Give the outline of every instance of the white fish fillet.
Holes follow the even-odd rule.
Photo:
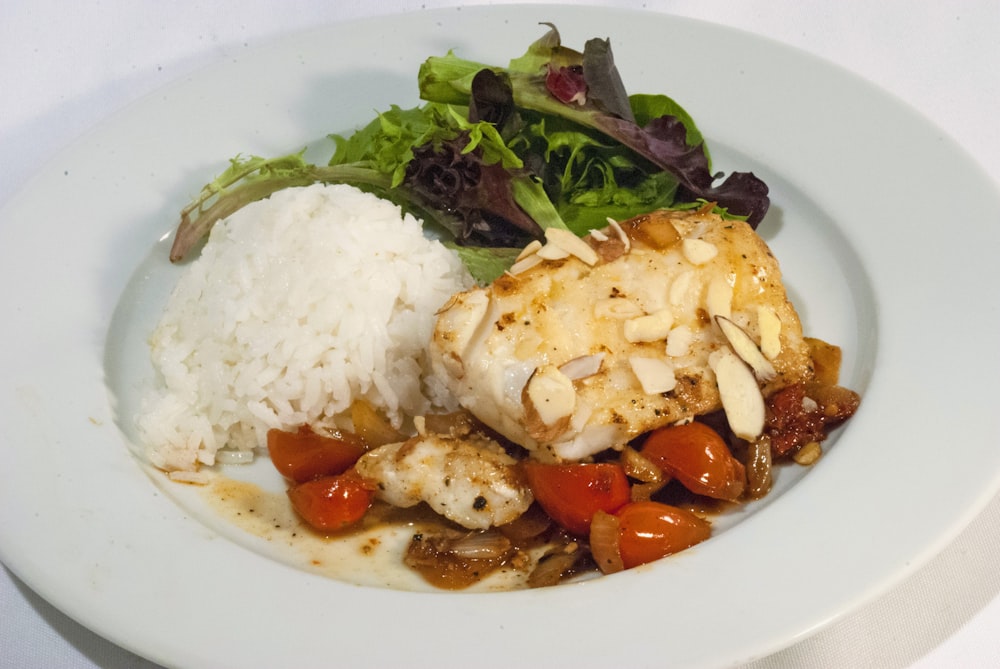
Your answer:
[[[434,434],[414,437],[404,442],[380,446],[363,455],[354,466],[359,475],[378,484],[377,497],[394,506],[407,508],[424,501],[436,512],[469,529],[484,529],[513,521],[525,512],[534,499],[514,460],[496,442],[478,435],[455,437]]]
[[[597,252],[598,260],[581,253],[554,260],[560,253],[541,253],[541,262],[521,262],[522,271],[500,277],[492,285],[458,293],[441,309],[431,345],[432,366],[461,404],[480,420],[544,461],[579,461],[608,448],[618,449],[637,436],[652,429],[720,409],[720,396],[708,358],[729,345],[714,316],[727,316],[769,353],[775,376],[761,383],[765,394],[813,375],[812,365],[798,315],[786,296],[778,264],[763,240],[748,225],[704,211],[655,213],[589,235],[585,242]],[[650,229],[670,233],[652,235]]]

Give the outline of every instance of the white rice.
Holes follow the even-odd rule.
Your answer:
[[[318,185],[284,190],[245,207],[215,226],[200,256],[186,268],[149,343],[159,385],[145,400],[137,423],[152,463],[166,470],[196,470],[199,464],[234,459],[265,445],[268,428],[293,429],[301,425],[345,425],[344,415],[355,399],[364,399],[380,410],[398,427],[407,417],[455,407],[443,386],[432,377],[426,351],[436,312],[452,294],[472,286],[472,280],[453,252],[424,236],[420,222],[391,203],[346,185]]]

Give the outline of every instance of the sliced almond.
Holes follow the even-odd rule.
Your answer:
[[[676,379],[673,366],[667,361],[657,358],[637,356],[629,356],[629,363],[643,390],[647,394],[659,394],[671,391],[676,385]]]
[[[592,239],[599,242],[605,242],[610,239],[607,234],[600,230],[595,229],[588,231]]]
[[[588,265],[593,266],[598,262],[599,258],[595,250],[589,246],[584,240],[567,230],[556,228],[548,228],[545,232],[546,239],[549,243],[561,248],[568,253],[578,258]]]
[[[575,407],[576,401],[576,392],[571,379],[553,365],[544,365],[536,369],[526,385],[526,394],[539,418],[546,426],[551,426],[563,419],[568,419]]]
[[[718,254],[718,248],[713,244],[702,239],[688,238],[683,240],[682,245],[682,250],[683,254],[688,261],[695,265],[702,265],[714,259]]]
[[[569,251],[555,244],[549,243],[541,247],[536,253],[537,256],[545,260],[559,260],[567,258],[570,256]]]
[[[694,340],[694,332],[686,325],[681,325],[671,329],[667,337],[666,354],[671,357],[680,357],[688,354],[690,347]]]
[[[543,259],[536,252],[517,261],[509,268],[508,273],[515,276],[528,270],[542,263]]]
[[[614,219],[609,217],[607,220],[611,229],[614,230],[619,239],[621,240],[624,246],[624,252],[627,253],[631,250],[631,241],[629,237],[618,222]]]
[[[687,233],[686,237],[694,239],[699,239],[713,227],[713,221],[718,219],[709,219],[701,218],[699,214],[697,214],[691,219],[695,222],[693,226]]]
[[[706,305],[709,313],[713,318],[720,315],[727,318],[731,317],[731,309],[733,294],[733,287],[724,276],[715,276],[709,284],[706,299]]]
[[[730,319],[722,316],[715,316],[716,322],[737,355],[750,366],[758,379],[762,381],[768,381],[774,378],[776,371],[771,363],[764,355],[747,332]]]
[[[519,261],[535,253],[543,247],[541,241],[536,239],[529,242],[519,254],[515,261]]]
[[[668,298],[671,304],[677,306],[683,303],[695,276],[695,270],[686,270],[677,276],[671,284],[669,289]]]
[[[561,365],[558,369],[572,381],[582,380],[596,374],[600,371],[605,355],[603,352],[597,354],[587,355],[574,358]]]
[[[629,319],[624,324],[625,339],[631,343],[649,342],[665,340],[673,324],[673,315],[670,309],[662,309],[654,313]]]
[[[423,437],[427,436],[426,423],[426,417],[418,415],[413,418],[414,427],[416,431],[419,436]]]
[[[750,441],[758,437],[763,431],[765,416],[765,402],[752,370],[736,355],[728,350],[722,350],[719,355],[710,358],[710,363],[715,374],[721,401],[729,426],[737,437]]]
[[[764,356],[770,360],[777,358],[781,351],[780,333],[781,331],[781,323],[780,319],[772,308],[768,305],[759,305],[757,310],[758,328],[760,335],[760,349]]]

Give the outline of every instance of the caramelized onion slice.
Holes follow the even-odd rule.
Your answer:
[[[658,483],[663,482],[666,478],[661,468],[652,462],[638,451],[630,446],[626,446],[622,451],[621,458],[621,463],[627,476],[643,483]]]
[[[745,469],[747,481],[746,496],[752,500],[759,499],[765,496],[770,490],[772,486],[772,471],[771,442],[769,436],[763,435],[748,443]]]
[[[500,526],[496,529],[513,542],[520,545],[539,538],[553,526],[553,522],[536,503],[531,505],[525,513],[509,523]]]
[[[623,571],[624,567],[620,551],[619,538],[619,521],[617,517],[602,511],[598,511],[594,515],[591,522],[590,535],[590,542],[591,554],[602,573],[607,574]]]
[[[405,440],[406,436],[394,428],[387,419],[382,416],[371,404],[364,400],[356,400],[351,405],[350,412],[355,434],[359,435],[371,448],[391,443],[397,443]]]
[[[507,556],[512,547],[511,541],[504,535],[494,530],[488,531],[473,531],[445,545],[439,546],[439,550],[450,553],[458,558],[483,560],[484,559],[501,559]]]
[[[546,587],[559,584],[567,574],[571,573],[580,558],[580,550],[570,550],[570,545],[548,553],[541,558],[527,580],[527,585],[531,588]]]

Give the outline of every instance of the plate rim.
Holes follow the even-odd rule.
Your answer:
[[[968,505],[960,522],[951,524],[949,532],[939,534],[936,541],[924,546],[923,554],[918,556],[909,563],[909,571],[896,573],[894,579],[882,580],[878,587],[868,591],[860,598],[864,601],[887,589],[913,571],[940,549],[958,533],[986,504],[1000,486],[1000,476],[994,475],[990,490],[983,489],[979,495],[980,499]],[[600,16],[630,14],[647,16],[661,23],[668,23],[675,22],[701,25],[701,21],[645,12],[593,7],[585,8],[572,8],[576,11],[595,17]],[[162,94],[161,90],[149,95],[146,101],[131,105],[124,110],[110,117],[95,130],[88,134],[89,139],[105,131],[115,123],[115,119],[128,115],[138,108],[147,103],[149,98]],[[379,23],[385,21],[387,17],[380,17],[376,19],[366,19],[362,21],[349,22],[334,24],[308,31],[310,33],[319,33],[331,30],[335,32],[362,23]],[[464,8],[463,12],[467,14],[481,14],[498,13],[502,15],[516,11],[518,6],[505,5],[491,8]],[[99,625],[95,631],[114,640],[121,645],[132,648],[141,654],[148,654],[148,649],[135,648],[129,641],[111,630]],[[45,597],[51,601],[58,600],[58,594],[52,593],[50,588],[38,583],[38,578],[24,578],[19,568],[12,568],[14,572],[33,588],[40,592],[48,591],[50,596]],[[23,564],[23,560],[11,558],[10,548],[5,546],[5,542],[0,541],[0,555],[3,555],[6,564]],[[301,38],[297,35],[280,38],[266,48],[279,49],[285,48],[281,45]],[[566,7],[556,6],[549,10],[545,5],[531,5],[532,9],[545,10],[555,14],[567,14]],[[880,95],[886,95],[885,92],[860,78],[845,72],[841,70],[842,74],[847,74],[863,84],[877,90]],[[778,48],[788,52],[804,53],[770,40],[770,48]],[[715,30],[721,29],[731,34],[739,34],[737,30],[732,28],[713,24],[705,24]],[[79,610],[77,614],[73,616],[82,622],[85,626],[89,626],[85,612]],[[766,38],[745,33],[745,38],[756,41],[769,42]],[[0,219],[4,218],[15,205],[8,203],[0,213]],[[428,14],[432,13],[453,15],[453,10],[427,10]],[[34,179],[20,190],[20,194],[32,191]],[[952,148],[953,153],[957,148],[958,153],[968,161],[968,157],[962,149],[955,144]],[[816,63],[822,63],[822,67],[838,67],[810,56]],[[629,585],[626,590],[630,592],[640,592],[642,587],[638,588],[633,585]],[[405,13],[388,17],[397,20],[404,16],[413,18],[411,14]],[[815,631],[816,628],[799,630],[799,636]],[[179,88],[183,88],[184,82],[180,82],[176,85],[170,85],[174,92]],[[536,593],[524,596],[527,600],[532,601],[537,597]],[[829,623],[832,618],[821,621],[815,621],[817,625]],[[631,574],[618,581],[635,580]],[[197,662],[209,660],[209,658],[203,658],[191,657]],[[52,170],[51,166],[44,168],[41,172],[46,173]],[[194,79],[199,77],[199,72],[186,79]],[[996,199],[995,184],[992,190],[992,197]],[[915,113],[912,109],[906,107],[907,113]],[[157,661],[172,661],[167,658],[162,658]],[[204,72],[217,66],[210,65]],[[773,646],[767,650],[776,650],[778,647]],[[126,472],[120,471],[120,475],[127,476]],[[73,149],[68,149],[64,153],[71,153]],[[840,611],[839,616],[847,611]],[[382,596],[377,596],[376,599],[382,599]],[[873,384],[877,382],[873,376]],[[53,162],[59,162],[57,157]],[[897,100],[896,104],[903,104]],[[785,645],[784,640],[780,644]],[[792,638],[789,642],[796,640]],[[726,542],[730,543],[733,539]],[[488,595],[494,597],[497,595]]]

